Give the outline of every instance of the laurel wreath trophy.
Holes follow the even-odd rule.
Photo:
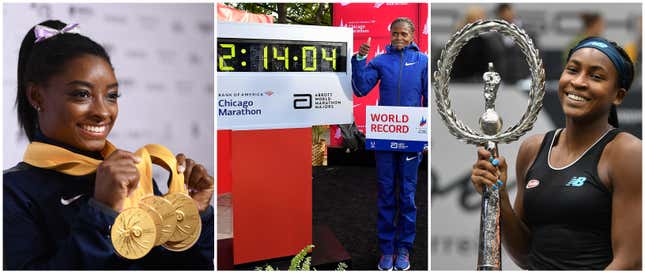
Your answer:
[[[491,161],[499,156],[497,143],[509,143],[517,140],[533,127],[543,103],[545,80],[545,72],[538,51],[525,31],[512,24],[502,20],[486,20],[468,24],[452,36],[443,49],[437,64],[437,71],[434,72],[433,93],[438,112],[451,133],[458,139],[467,143],[485,147],[492,154]],[[487,32],[497,32],[513,38],[515,42],[521,49],[529,66],[531,77],[528,106],[518,123],[502,131],[502,119],[495,110],[495,101],[501,78],[494,70],[492,63],[489,63],[489,71],[483,74],[484,83],[485,111],[480,117],[479,121],[481,132],[472,129],[457,118],[456,114],[452,111],[448,87],[452,65],[463,46],[467,44],[469,40]],[[500,196],[499,192],[500,180],[496,186],[484,188],[482,195],[480,227],[477,270],[501,270]]]

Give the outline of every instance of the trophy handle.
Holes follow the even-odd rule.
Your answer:
[[[501,238],[500,215],[500,194],[499,192],[501,185],[495,185],[492,187],[483,187],[480,220],[479,244],[478,253],[478,259],[477,270],[501,270]],[[499,157],[498,145],[493,142],[488,142],[486,148],[491,154],[491,160]]]

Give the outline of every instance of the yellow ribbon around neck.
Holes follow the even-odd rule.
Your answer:
[[[82,176],[94,173],[102,161],[97,159],[73,152],[57,146],[39,142],[32,142],[28,146],[24,155],[23,161],[33,166],[57,171],[66,174],[74,176]],[[184,183],[184,178],[183,173],[177,173],[177,162],[175,157],[168,149],[161,145],[155,144],[149,144],[137,150],[134,154],[143,159],[140,163],[136,165],[140,175],[140,182],[139,187],[144,188],[145,194],[152,194],[152,175],[151,162],[161,166],[170,172],[171,176],[168,193],[189,193]],[[106,141],[105,148],[101,151],[101,155],[106,158],[117,149],[112,143]]]
[[[62,173],[74,176],[81,176],[90,174],[95,172],[98,166],[103,161],[70,151],[61,147],[40,142],[31,142],[28,146],[23,157],[23,161],[33,166],[48,169],[55,170]],[[116,150],[115,146],[109,142],[106,141],[105,148],[101,151],[101,155],[105,158],[110,154]]]
[[[134,154],[143,160],[136,165],[140,177],[138,185],[131,195],[125,199],[122,212],[114,223],[112,230],[112,239],[114,247],[118,254],[129,259],[137,259],[145,256],[153,246],[162,244],[168,249],[175,251],[185,250],[195,243],[201,231],[201,224],[196,208],[188,195],[188,191],[184,183],[184,174],[177,172],[177,161],[174,155],[165,147],[155,144],[149,144],[137,150]],[[23,158],[23,161],[33,166],[53,170],[73,176],[84,176],[95,172],[102,161],[94,158],[79,154],[57,146],[39,142],[32,142],[28,146]],[[177,220],[171,229],[160,227],[159,218],[153,219],[150,211],[146,212],[146,205],[142,205],[142,199],[154,195],[152,181],[152,163],[159,165],[170,172],[170,179],[169,190],[167,196],[175,210]],[[106,158],[117,149],[114,145],[106,141],[105,148],[101,151],[101,155]],[[156,228],[150,226],[156,221]]]
[[[77,176],[84,176],[95,172],[102,161],[57,146],[39,142],[32,142],[28,146],[24,155],[23,161],[33,166],[57,171],[68,175]],[[138,186],[124,202],[124,209],[137,206],[140,199],[146,196],[153,195],[152,174],[152,162],[161,165],[166,169],[171,171],[171,185],[174,189],[170,193],[174,191],[182,192],[185,188],[183,174],[177,174],[176,169],[177,162],[174,156],[165,147],[155,144],[149,144],[137,150],[134,154],[143,160],[135,165],[140,175]],[[101,155],[106,158],[117,149],[114,145],[106,141],[105,148],[101,151]]]

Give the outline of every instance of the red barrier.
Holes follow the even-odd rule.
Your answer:
[[[311,128],[296,129],[254,130],[218,130],[217,135],[217,181],[218,194],[232,191],[233,211],[233,256],[234,264],[238,264],[294,255],[307,245],[312,243],[312,159]],[[234,9],[218,3],[218,20],[223,21],[256,22],[272,23],[273,17],[265,15],[256,15]]]
[[[231,137],[232,142],[233,220],[233,237],[234,264],[238,264],[293,255],[312,242],[312,179],[311,128],[295,129],[233,131]]]
[[[231,141],[231,130],[218,130],[217,133],[217,195],[233,191],[232,190],[232,173],[231,160],[232,156]]]

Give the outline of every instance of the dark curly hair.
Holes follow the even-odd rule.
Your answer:
[[[409,29],[410,29],[411,33],[414,33],[415,31],[414,23],[408,18],[406,17],[398,17],[389,25],[392,26],[398,23],[403,23],[407,24]]]

